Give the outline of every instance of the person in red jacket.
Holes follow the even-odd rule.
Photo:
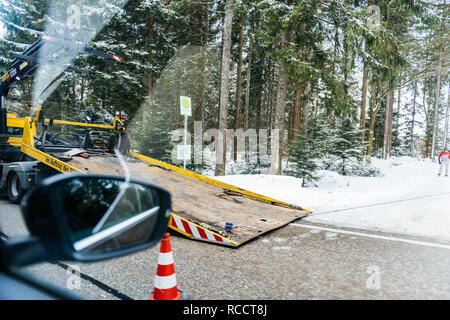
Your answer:
[[[445,173],[446,177],[448,177],[450,158],[450,151],[449,153],[447,146],[439,156],[438,161],[440,165],[440,167],[438,175],[439,177],[444,169],[445,166]]]

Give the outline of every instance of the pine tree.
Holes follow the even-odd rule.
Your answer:
[[[316,145],[317,141],[307,132],[303,133],[299,133],[291,149],[290,155],[291,154],[289,162],[291,166],[288,171],[286,169],[286,174],[302,179],[302,187],[306,186],[310,183],[314,184],[319,178],[316,172],[319,168],[317,161],[320,155],[320,153]]]
[[[141,153],[164,162],[173,163],[172,158],[172,151],[174,147],[174,144],[171,140],[171,134],[168,127],[166,125],[166,116],[161,112],[156,112],[151,115],[150,119],[146,122],[143,130],[135,131],[131,131],[131,137],[135,148]]]
[[[333,138],[325,120],[324,122],[322,117],[316,115],[309,117],[305,130],[303,130],[298,133],[290,150],[289,167],[285,172],[289,175],[302,178],[302,186],[306,186],[310,184],[314,184],[319,178],[316,171],[322,168],[321,166],[328,150],[333,146]]]
[[[334,137],[331,148],[329,150],[330,154],[336,156],[339,160],[339,173],[343,175],[351,175],[351,171],[349,167],[352,161],[356,160],[360,153],[360,132],[355,121],[349,118],[343,120],[339,120],[338,128],[333,130],[334,134],[332,133],[329,135]]]

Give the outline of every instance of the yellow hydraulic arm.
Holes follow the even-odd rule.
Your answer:
[[[52,120],[53,124],[71,125],[74,126],[86,127],[104,129],[113,129],[124,130],[123,124],[117,115],[114,119],[114,121],[113,125],[108,125],[94,124],[75,122],[71,121],[59,120]],[[50,123],[51,119],[44,119],[45,123]]]
[[[36,123],[39,122],[41,114],[41,106],[37,107],[31,107],[28,109],[36,111],[36,116],[32,117],[18,118],[15,114],[7,113],[7,127],[18,128],[23,129],[23,133],[22,137],[18,136],[8,138],[8,143],[14,146],[20,146],[22,141],[27,145],[34,146],[34,137],[36,137]],[[119,116],[115,116],[113,124],[111,125],[93,124],[62,120],[50,119],[44,119],[44,123],[48,124],[51,122],[54,124],[69,125],[74,126],[94,128],[111,130],[124,131],[125,127],[123,123],[123,119]]]

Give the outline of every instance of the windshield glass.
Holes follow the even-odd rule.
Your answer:
[[[27,191],[49,176],[62,173],[104,174],[125,177],[124,184],[110,186],[111,193],[98,194],[92,186],[82,185],[83,197],[74,192],[65,201],[68,211],[75,200],[81,207],[88,198],[90,205],[76,214],[87,214],[89,223],[83,227],[72,226],[81,235],[104,234],[131,212],[141,213],[142,190],[129,184],[134,180],[159,186],[170,191],[172,203],[167,230],[182,237],[176,239],[190,264],[185,270],[205,270],[189,278],[207,282],[214,278],[230,297],[256,298],[241,288],[258,288],[258,298],[278,298],[272,289],[281,283],[280,297],[337,298],[449,298],[449,257],[437,249],[449,250],[450,232],[449,196],[450,83],[449,0],[77,0],[0,0],[0,190],[0,224],[12,225],[11,234],[25,230],[20,215],[20,201]],[[107,275],[126,274],[127,280],[134,276],[127,266],[136,266],[146,276],[151,266],[141,257],[159,253],[155,250],[99,265],[89,271],[109,279]],[[218,262],[235,275],[246,275],[234,282],[216,273]],[[221,248],[240,247],[231,258]],[[79,245],[86,248],[95,243],[95,237]],[[215,294],[199,292],[198,297],[216,298]],[[399,257],[394,263],[385,263],[386,257]],[[305,288],[314,288],[309,295],[304,295]],[[205,243],[221,246],[210,250]],[[305,272],[304,261],[312,262]]]

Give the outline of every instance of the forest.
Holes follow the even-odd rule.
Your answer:
[[[449,7],[445,0],[186,0],[161,1],[155,0],[81,0],[76,3],[81,14],[81,26],[69,30],[74,33],[91,26],[89,21],[101,21],[103,25],[89,42],[91,47],[123,57],[123,63],[114,63],[90,56],[82,56],[73,63],[90,71],[87,75],[64,71],[59,78],[59,84],[44,101],[40,101],[47,117],[79,121],[110,123],[116,111],[125,112],[134,150],[157,159],[179,164],[174,153],[183,138],[184,117],[180,115],[180,95],[192,98],[192,116],[187,118],[193,158],[187,163],[190,170],[212,175],[264,173],[302,177],[305,185],[315,183],[317,169],[333,170],[342,175],[376,176],[380,172],[371,165],[373,157],[384,158],[403,156],[435,159],[448,143],[449,95]],[[62,9],[61,22],[67,21],[71,2],[62,0],[1,0],[0,6],[0,67],[3,74],[9,70],[12,52],[20,53],[48,30],[47,25],[56,19],[48,9],[52,2]],[[28,114],[27,103],[33,99],[34,78],[22,82],[11,91],[6,104],[9,111],[24,115]],[[244,132],[244,147],[239,150],[237,132]],[[114,12],[110,19],[104,17],[106,9]]]

